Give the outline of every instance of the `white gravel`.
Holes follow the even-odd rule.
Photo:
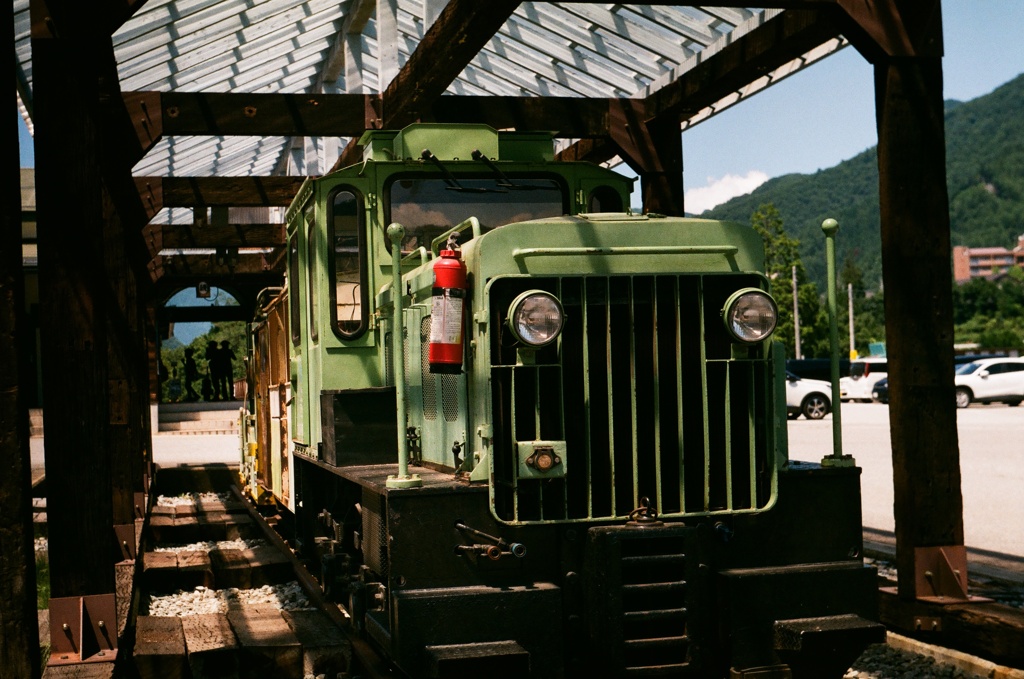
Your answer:
[[[173,595],[151,596],[149,601],[148,614],[152,616],[173,617],[183,617],[196,614],[225,613],[232,609],[237,609],[244,605],[258,605],[273,606],[282,610],[297,610],[313,608],[298,582],[293,581],[279,585],[268,585],[255,589],[240,589],[234,588],[215,590],[200,586],[189,592],[179,591]]]
[[[265,545],[266,541],[262,539],[240,539],[221,541],[207,541],[188,544],[168,545],[154,547],[152,551],[157,552],[172,552],[177,553],[181,552],[194,551],[207,552],[214,549],[227,550],[234,549],[243,550]]]
[[[177,496],[167,496],[159,495],[156,500],[156,505],[161,506],[184,506],[195,505],[198,501],[207,502],[225,502],[231,499],[231,493],[187,493]]]

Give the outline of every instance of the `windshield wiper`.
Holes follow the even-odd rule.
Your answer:
[[[483,163],[497,176],[496,185],[507,190],[539,190],[550,189],[550,186],[518,184],[514,183],[508,176],[503,173],[501,169],[488,158],[478,149],[473,151],[471,155],[474,160]]]
[[[446,189],[460,192],[479,193],[490,193],[494,192],[503,193],[508,192],[501,189],[491,189],[483,187],[467,187],[460,184],[443,163],[428,149],[424,149],[421,153],[421,159],[433,163],[440,171],[446,184]]]

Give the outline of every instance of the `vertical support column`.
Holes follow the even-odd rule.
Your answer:
[[[35,606],[36,588],[31,501],[31,469],[28,419],[24,391],[29,382],[31,344],[27,335],[22,257],[22,228],[19,178],[17,154],[8,153],[8,184],[0,228],[0,517],[0,581],[0,667],[5,676],[14,679],[34,679],[40,672],[39,640]],[[5,13],[3,22],[4,44],[13,51],[13,14]],[[18,130],[16,122],[9,127],[9,139],[18,149]]]
[[[924,566],[920,549],[948,548],[962,553],[964,541],[956,410],[954,401],[951,251],[946,178],[941,60],[938,56],[881,58],[875,65],[882,250],[890,392],[890,415],[894,474],[898,580],[900,598],[910,599],[935,593],[920,590],[916,575]]]
[[[673,116],[663,119],[646,121],[641,100],[613,100],[609,110],[609,133],[613,143],[617,146],[623,159],[640,177],[644,211],[675,215],[682,215],[684,211],[682,138],[678,119]]]
[[[31,4],[36,125],[37,203],[44,396],[48,519],[51,595],[50,607],[51,665],[116,659],[115,563],[123,561],[113,527],[114,515],[125,513],[123,460],[111,450],[121,445],[112,435],[112,420],[128,419],[128,387],[112,386],[124,372],[120,365],[111,370],[111,343],[125,345],[117,332],[110,332],[120,308],[108,280],[107,247],[121,248],[123,262],[123,233],[108,226],[109,156],[114,150],[105,132],[106,111],[117,82],[112,44],[103,22],[105,16],[77,3]]]

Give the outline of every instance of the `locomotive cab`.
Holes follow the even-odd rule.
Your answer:
[[[403,130],[366,133],[363,163],[305,183],[288,212],[287,288],[269,299],[253,328],[249,401],[242,441],[242,480],[253,499],[280,504],[295,516],[296,538],[327,592],[347,607],[355,628],[408,676],[453,677],[487,672],[497,676],[566,677],[601,675],[743,676],[751,668],[774,668],[772,676],[819,676],[827,657],[846,667],[878,633],[874,571],[862,561],[858,471],[792,463],[787,459],[783,356],[771,339],[778,310],[767,291],[760,238],[746,226],[715,221],[627,213],[631,180],[602,167],[555,161],[550,135],[496,132],[487,127],[417,124]]]

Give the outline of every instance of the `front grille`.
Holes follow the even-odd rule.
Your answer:
[[[508,522],[576,521],[625,518],[647,497],[662,516],[689,516],[756,511],[769,505],[774,487],[769,366],[762,346],[736,350],[721,321],[720,311],[728,296],[742,287],[764,287],[761,277],[747,274],[657,275],[529,278],[511,277],[497,280],[490,286],[494,480],[491,497],[496,516]],[[505,325],[505,313],[513,297],[528,289],[546,290],[562,300],[566,324],[559,342],[530,354],[519,351]],[[517,441],[565,441],[565,477],[545,479],[520,477]]]

